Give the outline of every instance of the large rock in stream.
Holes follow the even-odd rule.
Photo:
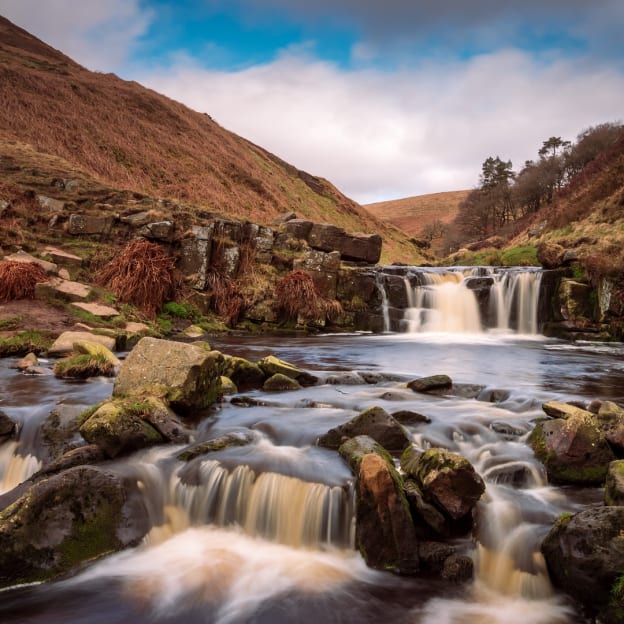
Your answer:
[[[350,466],[356,477],[356,544],[367,564],[371,567],[395,572],[401,574],[414,574],[419,568],[418,545],[415,530],[407,501],[403,492],[401,477],[395,469],[387,452],[368,436],[357,436],[344,443],[340,448],[339,452]]]
[[[542,549],[553,583],[584,604],[589,611],[597,615],[601,624],[616,624],[624,621],[624,585],[622,578],[624,567],[624,507],[599,507],[582,511],[572,516],[564,515],[554,525],[542,544]]]
[[[549,480],[555,483],[583,485],[601,485],[605,479],[609,463],[616,459],[594,415],[581,409],[567,411],[567,417],[539,422],[529,436],[528,441],[536,456],[545,466]]]
[[[110,458],[150,446],[167,442],[184,443],[190,438],[188,432],[172,410],[160,399],[153,397],[148,397],[138,401],[119,399],[108,401],[97,407],[82,423],[79,430],[83,438],[88,442],[96,445]]]
[[[365,410],[349,421],[330,430],[318,438],[318,445],[328,448],[338,449],[345,439],[363,435],[368,436],[392,453],[400,453],[410,442],[407,432],[397,420],[380,407],[372,407]]]
[[[211,350],[202,344],[188,344],[146,337],[140,340],[122,364],[114,385],[113,396],[120,397],[143,396],[160,396],[166,399],[173,409],[185,413],[193,410],[206,408],[215,402],[220,396],[220,381],[224,358],[220,352]]]
[[[404,473],[416,481],[427,500],[431,502],[447,516],[454,521],[458,520],[468,515],[474,507],[485,490],[485,484],[470,462],[462,456],[442,448],[431,448],[420,454],[415,448],[411,446],[406,449],[401,458],[401,467]]]
[[[95,467],[76,467],[38,482],[31,486],[15,501],[0,512],[0,587],[45,580],[67,573],[77,566],[105,555],[139,543],[149,529],[146,511],[134,485],[128,485],[119,476]]]

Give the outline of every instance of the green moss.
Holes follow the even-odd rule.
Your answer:
[[[611,606],[622,610],[623,615],[624,613],[624,571],[616,578],[611,588],[610,594],[611,598]]]
[[[6,331],[13,330],[17,328],[21,322],[21,318],[18,316],[11,317],[4,319],[0,319],[0,331]]]
[[[120,549],[120,543],[116,536],[116,515],[114,507],[108,501],[101,501],[97,509],[97,514],[87,521],[79,515],[74,518],[74,527],[71,535],[60,544],[59,549],[61,556],[60,571],[65,571],[70,569],[74,566],[116,551]]]
[[[105,401],[103,401],[86,409],[78,415],[77,422],[78,426],[82,425],[85,422],[98,410]]]
[[[26,330],[0,340],[0,357],[8,357],[25,355],[30,352],[40,354],[46,351],[51,345],[53,341],[51,336],[46,332],[35,330]]]
[[[189,461],[201,455],[209,453],[223,450],[227,448],[245,446],[251,442],[252,438],[248,435],[231,433],[196,445],[179,454],[176,459],[183,461]]]
[[[504,266],[541,266],[537,258],[537,249],[532,246],[520,246],[507,249],[501,254],[501,264]]]
[[[197,310],[191,304],[185,303],[178,303],[174,301],[171,301],[164,304],[162,308],[162,312],[176,318],[187,319],[194,319],[197,315]]]

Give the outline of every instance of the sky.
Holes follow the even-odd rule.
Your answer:
[[[328,179],[359,203],[476,187],[482,162],[490,155],[512,160],[516,171],[529,159],[535,159],[543,141],[554,135],[571,141],[586,128],[606,121],[624,121],[624,2],[617,0],[292,0],[0,0],[0,13],[90,69],[115,73],[125,80],[135,80],[212,117],[223,126],[268,149],[299,168]]]

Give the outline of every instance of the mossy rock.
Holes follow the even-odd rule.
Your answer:
[[[134,487],[126,484],[119,476],[94,467],[77,467],[40,481],[29,487],[22,496],[0,513],[0,587],[47,580],[69,572],[79,565],[139,543],[149,528],[145,509]]]
[[[317,445],[337,450],[346,439],[362,435],[369,436],[390,453],[399,453],[409,444],[410,440],[406,430],[389,414],[381,407],[375,406],[365,410],[349,421],[330,430],[318,438]]]
[[[248,390],[261,388],[267,376],[259,366],[242,357],[230,356],[225,355],[223,365],[222,374],[232,380],[239,390],[243,392]]]
[[[274,374],[265,381],[263,385],[263,390],[268,392],[279,391],[291,391],[301,389],[302,387],[300,383],[294,379],[280,373]]]
[[[291,364],[272,355],[269,355],[259,361],[258,365],[267,376],[271,376],[277,374],[281,374],[296,380],[303,386],[310,386],[316,384],[318,380],[317,377]]]
[[[605,480],[609,463],[616,458],[597,422],[593,414],[573,413],[565,419],[546,420],[538,422],[528,438],[528,442],[538,460],[544,464],[549,480],[554,483],[581,485],[602,485]]]
[[[432,502],[446,515],[453,520],[457,520],[467,515],[475,505],[485,490],[485,484],[470,462],[462,456],[442,448],[429,449],[421,453],[411,446],[404,451],[401,460],[401,468],[406,475],[415,479],[426,498]]]
[[[392,458],[388,452],[370,436],[364,435],[360,435],[351,438],[344,442],[338,449],[339,454],[347,463],[356,476],[358,473],[361,461],[364,455],[369,454],[377,454],[391,465],[393,465]]]
[[[224,360],[223,355],[217,351],[212,351],[198,343],[188,344],[146,337],[140,340],[121,365],[113,389],[113,396],[120,397],[159,395],[164,397],[176,412],[185,413],[209,407],[221,397],[220,379]]]
[[[223,395],[232,395],[238,393],[238,389],[235,383],[228,377],[222,375],[220,378],[221,387],[221,391]]]
[[[133,403],[129,400],[116,401],[112,400],[103,404],[80,426],[80,432],[84,439],[91,444],[96,444],[111,458],[143,448],[165,442],[165,438],[144,418],[144,413],[150,409],[149,403]]]
[[[74,342],[73,347],[76,353],[89,355],[103,359],[109,362],[114,366],[120,366],[120,361],[113,353],[113,352],[104,345],[97,342],[84,340],[81,340]]]
[[[115,366],[107,356],[99,353],[90,354],[88,353],[80,353],[61,360],[55,363],[53,370],[55,376],[62,379],[86,379],[94,377],[113,377],[115,374]]]
[[[413,380],[407,383],[407,387],[415,392],[424,393],[447,390],[452,387],[452,379],[447,375],[434,375]]]

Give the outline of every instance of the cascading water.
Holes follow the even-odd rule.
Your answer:
[[[405,309],[401,327],[403,331],[411,333],[479,333],[483,331],[496,330],[505,332],[514,331],[520,334],[538,334],[538,307],[541,277],[541,270],[518,268],[467,267],[435,268],[414,268],[409,269],[404,279],[409,307]]]
[[[156,542],[190,527],[211,524],[223,527],[236,525],[242,527],[247,535],[262,537],[292,547],[319,547],[326,545],[337,547],[353,547],[353,495],[347,488],[303,481],[299,479],[271,472],[264,472],[258,476],[247,465],[240,465],[230,472],[217,461],[208,460],[200,463],[194,471],[192,482],[186,482],[179,471],[168,477],[150,464],[137,464],[138,477],[154,527],[149,540]]]

